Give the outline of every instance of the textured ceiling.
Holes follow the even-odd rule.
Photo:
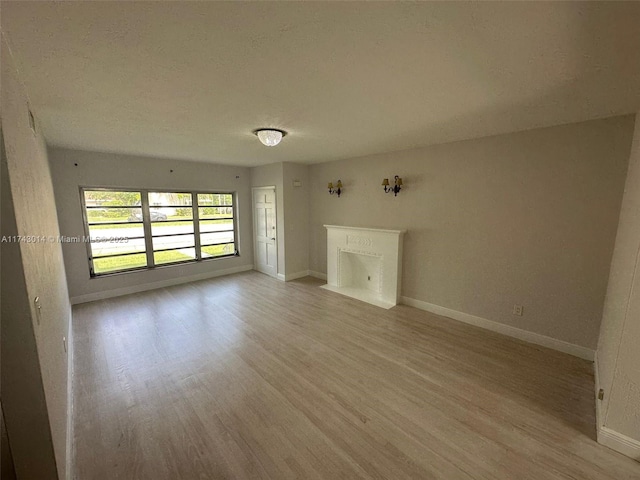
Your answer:
[[[75,148],[197,160],[240,165],[257,165],[281,161],[313,163],[640,111],[640,3],[520,3],[338,3],[98,2],[2,2],[1,22],[49,144]],[[279,146],[268,149],[250,132],[259,127],[276,127],[290,132]]]

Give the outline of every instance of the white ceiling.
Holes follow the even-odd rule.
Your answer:
[[[2,28],[12,49],[49,145],[242,165],[257,165],[281,161],[313,163],[640,111],[640,2],[614,3],[355,3],[81,2],[2,2]],[[251,132],[259,127],[276,127],[290,132],[278,147],[263,147]]]

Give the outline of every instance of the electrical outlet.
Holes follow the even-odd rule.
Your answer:
[[[513,308],[513,312],[512,310],[513,315],[522,316],[523,316],[523,306],[521,305],[514,305]]]

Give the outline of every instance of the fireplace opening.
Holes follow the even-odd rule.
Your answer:
[[[381,293],[381,275],[382,259],[380,255],[364,253],[359,253],[341,250],[339,257],[339,286],[343,287],[358,288],[368,290],[377,294]]]

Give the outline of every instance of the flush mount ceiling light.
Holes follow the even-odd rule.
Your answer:
[[[286,134],[286,132],[281,130],[275,129],[259,129],[254,131],[254,132],[262,143],[266,146],[275,146],[279,144],[282,139]]]

